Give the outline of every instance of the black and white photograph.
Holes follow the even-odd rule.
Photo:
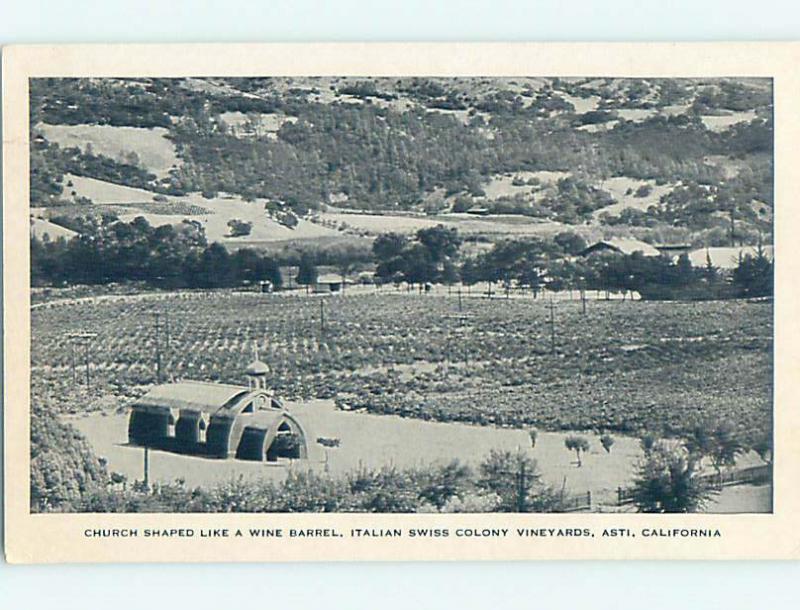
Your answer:
[[[773,358],[774,174],[773,78],[742,76],[679,77],[559,76],[361,76],[31,77],[29,82],[30,360],[30,513],[615,513],[670,513],[749,514],[773,512]]]

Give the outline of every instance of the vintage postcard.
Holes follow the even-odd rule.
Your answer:
[[[800,164],[798,44],[335,44],[19,46],[3,52],[5,551],[10,562],[623,559],[784,559],[800,557],[800,467],[798,258],[787,252],[800,230],[794,202]]]

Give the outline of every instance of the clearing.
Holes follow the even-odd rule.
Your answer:
[[[755,110],[746,110],[748,111],[731,112],[727,114],[717,115],[704,115],[700,117],[707,129],[717,132],[722,132],[734,125],[743,122],[749,122],[757,119],[757,114]]]
[[[626,177],[613,177],[600,182],[597,187],[609,192],[616,201],[616,203],[594,211],[593,216],[596,221],[604,213],[613,216],[618,216],[625,208],[632,208],[645,211],[652,205],[658,206],[661,197],[668,194],[681,183],[659,185],[653,180],[642,180]],[[650,187],[650,192],[641,197],[636,196],[637,190],[641,187]]]
[[[120,205],[129,206],[127,211],[118,215],[122,221],[129,221],[138,216],[143,216],[154,226],[180,223],[187,219],[200,222],[204,226],[209,243],[217,241],[227,246],[240,247],[244,245],[256,246],[262,243],[303,239],[314,239],[337,235],[337,231],[300,218],[296,227],[290,228],[269,217],[264,208],[266,200],[260,199],[248,203],[238,196],[222,194],[208,200],[199,193],[189,193],[183,196],[165,196],[166,201],[154,206],[155,192],[115,184],[100,180],[67,174],[64,180],[66,190],[68,194],[75,193],[74,197],[87,197],[98,205]],[[250,222],[253,226],[250,235],[236,238],[229,237],[228,221],[234,218]]]
[[[169,131],[164,127],[147,128],[124,126],[98,125],[83,124],[79,125],[52,125],[39,122],[36,126],[50,142],[58,143],[62,148],[78,147],[85,153],[89,144],[94,154],[101,154],[116,160],[124,159],[130,153],[135,153],[141,166],[161,178],[167,176],[171,168],[176,167],[180,162],[173,143],[168,137]]]

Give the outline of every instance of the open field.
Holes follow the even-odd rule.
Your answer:
[[[645,211],[651,206],[658,206],[661,197],[670,193],[678,185],[657,185],[653,179],[645,181],[623,177],[613,177],[598,183],[598,187],[610,193],[617,203],[595,210],[592,217],[596,220],[604,213],[614,216],[619,215],[625,208],[632,208]],[[643,196],[637,196],[636,191],[641,187],[650,187],[650,192]]]
[[[393,232],[411,234],[420,229],[441,225],[456,228],[461,236],[482,235],[488,237],[515,237],[551,235],[564,230],[581,231],[581,227],[519,215],[495,215],[483,217],[462,213],[450,213],[428,216],[395,215],[389,214],[369,214],[325,212],[319,215],[322,221],[338,226],[344,226],[345,231],[364,232],[376,235],[383,232]]]
[[[49,141],[59,144],[63,148],[78,147],[85,153],[89,144],[94,153],[116,159],[135,152],[140,165],[160,178],[168,175],[170,169],[180,163],[173,143],[167,136],[170,132],[164,127],[145,128],[126,126],[98,125],[53,125],[41,123],[35,127],[41,131]]]
[[[113,208],[122,221],[129,221],[138,216],[143,216],[154,226],[169,224],[179,224],[186,218],[203,224],[208,242],[217,241],[231,247],[256,246],[269,242],[314,239],[336,236],[337,231],[299,218],[297,227],[289,228],[270,218],[264,209],[265,200],[245,201],[240,197],[221,194],[212,198],[205,198],[199,193],[189,193],[183,196],[165,196],[166,201],[154,205],[155,192],[114,184],[106,181],[66,174],[65,183],[73,184],[67,187],[67,193],[75,192],[77,197],[86,197],[98,205],[129,206],[125,209]],[[229,236],[228,220],[235,218],[253,223],[250,235],[233,238]]]
[[[757,114],[755,110],[747,110],[749,111],[729,112],[724,114],[714,115],[705,115],[700,118],[708,130],[719,132],[723,131],[739,123],[752,121],[757,118]]]
[[[76,232],[41,218],[32,217],[30,219],[30,232],[33,237],[42,240],[55,240],[62,238],[69,240],[77,235]]]
[[[551,354],[549,309],[543,300],[464,299],[463,308],[468,317],[463,326],[453,316],[457,311],[457,297],[405,294],[386,289],[380,292],[332,298],[225,293],[168,294],[156,304],[134,298],[83,302],[33,310],[33,397],[60,411],[80,412],[120,405],[143,392],[155,377],[155,336],[151,313],[158,308],[169,312],[169,345],[162,331],[163,367],[168,377],[242,382],[242,368],[251,357],[254,341],[272,370],[269,382],[280,396],[299,400],[335,398],[340,408],[424,419],[558,430],[606,430],[636,434],[642,429],[675,435],[708,418],[731,420],[748,439],[771,427],[772,306],[738,301],[691,303],[591,301],[584,316],[578,301],[559,301],[555,306],[555,355]],[[70,351],[63,348],[66,333],[87,329],[99,332],[90,353],[92,393],[70,382]],[[325,307],[325,328],[320,329],[320,308]]]

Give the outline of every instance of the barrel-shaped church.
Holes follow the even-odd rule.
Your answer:
[[[246,370],[248,387],[195,381],[185,381],[155,386],[132,406],[128,428],[128,441],[134,445],[191,455],[218,458],[232,458],[257,461],[275,461],[279,458],[308,458],[307,435],[303,425],[266,390],[266,378],[270,368],[257,359]]]

